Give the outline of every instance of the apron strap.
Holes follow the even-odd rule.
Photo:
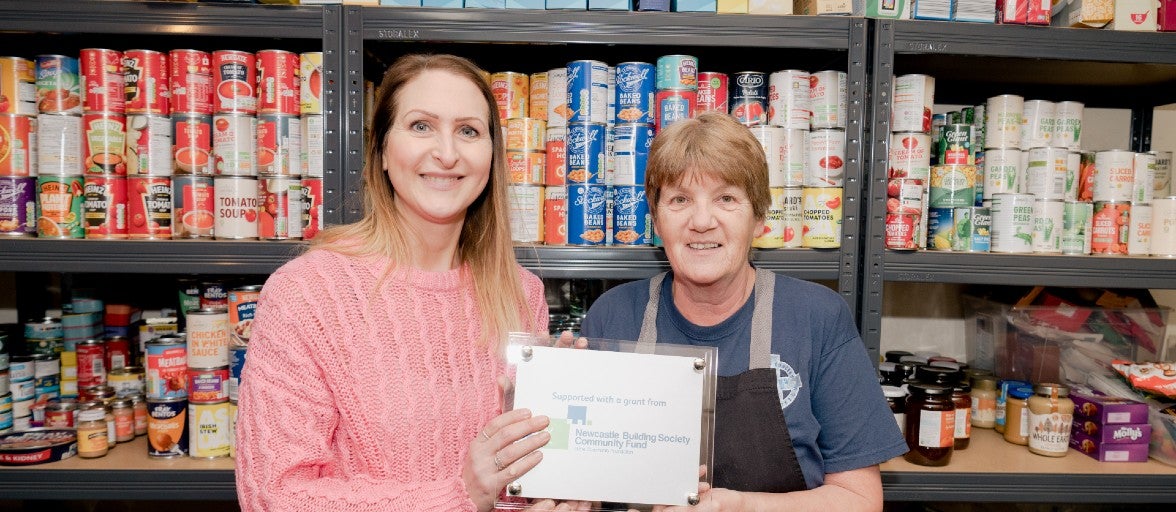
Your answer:
[[[641,329],[636,348],[636,353],[647,354],[653,354],[656,342],[657,334],[656,321],[658,309],[660,305],[660,297],[661,285],[668,272],[663,272],[651,278],[649,288],[649,296],[644,313]]]

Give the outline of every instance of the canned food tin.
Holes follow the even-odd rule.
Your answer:
[[[315,237],[323,226],[322,215],[323,201],[323,181],[321,177],[315,178],[305,177],[301,179],[302,199],[301,231],[303,240],[309,240]]]
[[[679,55],[667,55],[659,57],[656,62],[656,90],[698,90],[698,61],[696,57],[678,54]]]
[[[1083,152],[1079,154],[1080,159],[1077,189],[1077,200],[1090,202],[1093,198],[1093,192],[1095,181],[1095,166],[1096,154],[1092,152]]]
[[[732,79],[734,85],[730,90],[730,103],[731,115],[738,121],[746,126],[753,126],[766,124],[768,120],[768,78],[764,73],[756,71],[746,71],[733,74]]]
[[[206,52],[188,49],[178,49],[168,52],[169,67],[169,82],[171,90],[170,108],[173,113],[196,114],[208,115],[213,113],[213,77],[211,55]]]
[[[510,208],[510,226],[513,241],[524,243],[542,243],[544,231],[542,223],[544,212],[544,191],[542,185],[511,183],[508,187],[508,200]]]
[[[1095,153],[1093,196],[1094,202],[1127,201],[1131,199],[1134,188],[1134,152],[1118,150],[1108,150]]]
[[[82,117],[73,115],[39,114],[37,118],[37,144],[38,173],[42,175],[66,175],[81,174],[83,170],[82,125]]]
[[[811,248],[836,248],[841,246],[842,218],[842,189],[838,187],[822,188],[804,187],[802,192],[803,198],[803,246]]]
[[[613,244],[618,245],[647,245],[651,244],[652,224],[644,185],[617,185],[612,188],[614,192],[613,199]]]
[[[118,239],[127,238],[127,178],[109,175],[87,175],[84,179],[84,195],[83,210],[86,238],[97,239]]]
[[[929,207],[949,208],[973,206],[975,201],[976,167],[971,165],[936,165],[931,168],[931,174],[929,186]]]
[[[36,99],[39,113],[70,114],[80,114],[82,110],[82,102],[79,69],[79,64],[76,58],[60,55],[37,55],[35,61]]]
[[[566,145],[567,171],[566,180],[570,183],[604,184],[605,158],[605,126],[601,124],[581,123],[571,123],[568,127],[568,133]]]
[[[261,285],[251,285],[234,288],[228,292],[229,323],[231,331],[230,345],[244,345],[249,341],[257,303],[262,287]]]
[[[660,90],[655,93],[656,111],[656,130],[660,131],[678,121],[695,117],[697,101],[697,92],[690,90]]]
[[[567,187],[562,185],[549,185],[544,188],[544,198],[543,223],[544,231],[543,240],[546,245],[566,245],[568,241],[568,205],[567,200],[568,196]]]
[[[990,209],[992,216],[991,241],[991,251],[1005,253],[1031,253],[1033,249],[1033,206],[1034,196],[1030,194],[1006,193],[993,194],[992,203]]]
[[[789,129],[809,130],[811,125],[810,75],[807,71],[795,70],[783,70],[772,73],[769,77],[768,124],[779,126]]]
[[[1091,249],[1093,254],[1121,255],[1128,253],[1127,245],[1130,238],[1130,221],[1132,206],[1130,202],[1102,201],[1095,201],[1093,209],[1091,232]]]
[[[257,136],[257,118],[251,115],[226,113],[213,115],[212,146],[215,174],[223,176],[256,176],[258,172],[255,163]]]
[[[1135,153],[1133,160],[1133,180],[1131,201],[1138,204],[1150,204],[1154,196],[1155,179],[1156,169],[1156,155],[1148,153]]]
[[[1171,193],[1171,183],[1172,179],[1171,172],[1172,151],[1150,151],[1149,153],[1155,156],[1155,173],[1153,185],[1153,197],[1157,198],[1168,197]]]
[[[30,320],[25,323],[24,335],[26,339],[38,339],[63,338],[63,327],[60,318],[46,317],[45,318],[36,320]],[[16,363],[17,359],[15,356],[12,360],[13,371],[16,372]],[[13,380],[21,380],[14,372]]]
[[[110,370],[107,375],[107,381],[110,387],[114,389],[116,397],[131,397],[146,393],[144,369],[140,367],[123,367]]]
[[[14,381],[10,383],[10,390],[15,407],[30,407],[35,395],[35,381],[31,380],[25,380],[23,381]],[[17,416],[27,416],[30,412],[26,410],[19,410]]]
[[[802,189],[798,187],[769,187],[771,201],[767,209],[763,229],[752,242],[752,246],[758,248],[772,248],[801,247],[802,237],[796,235],[803,231],[803,204]]]
[[[899,132],[891,134],[889,149],[889,167],[888,174],[890,178],[906,178],[929,179],[932,153],[931,146],[931,137],[927,134],[919,132]]]
[[[172,155],[172,122],[168,117],[144,114],[137,114],[126,117],[126,149],[125,153],[126,171],[128,175],[169,176],[173,174]]]
[[[917,74],[909,74],[895,77],[892,95],[891,132],[902,132],[906,131],[927,133],[931,132],[931,110],[934,104],[935,78],[927,75]]]
[[[258,238],[258,179],[253,177],[231,176],[224,176],[215,178],[215,198],[216,210],[214,232],[217,239],[235,239]]]
[[[207,115],[176,114],[171,117],[173,140],[173,158],[175,169],[175,174],[209,176],[213,176],[213,169],[211,153],[212,143],[212,117]]]
[[[227,366],[218,368],[189,368],[187,372],[188,384],[188,399],[190,404],[203,403],[217,403],[228,399],[229,368]]]
[[[87,112],[104,112],[121,113],[125,112],[125,103],[124,80],[122,64],[122,52],[106,49],[81,49],[80,54],[80,67],[83,98],[83,110]]]
[[[77,362],[77,380],[80,388],[86,388],[105,385],[107,380],[107,372],[105,364],[105,342],[99,338],[80,341],[76,344]]]
[[[1033,194],[1039,199],[1061,200],[1065,198],[1065,191],[1068,172],[1068,151],[1062,148],[1042,147],[1034,147],[1027,152],[1026,181],[1026,191]]]
[[[222,309],[227,311],[228,305],[228,292],[223,282],[219,281],[203,281],[199,283],[199,309]],[[184,312],[188,314],[191,310]]]
[[[543,181],[546,165],[545,161],[546,153],[541,151],[506,150],[505,155],[508,170],[509,184],[534,185],[541,185]]]
[[[952,250],[968,252],[986,252],[990,251],[991,218],[990,209],[986,207],[967,207],[953,209],[953,237]]]
[[[568,226],[568,245],[601,245],[605,244],[606,212],[607,208],[604,185],[584,184],[574,184],[568,186],[567,210]]]
[[[506,128],[505,149],[520,151],[540,151],[545,149],[546,139],[546,125],[544,121],[532,118],[512,118],[503,122]]]
[[[202,176],[173,176],[172,181],[172,196],[174,201],[172,222],[173,238],[209,238],[213,236],[214,230],[216,205],[213,178]]]
[[[295,115],[277,114],[261,114],[256,121],[256,173],[263,177],[284,176],[297,176],[302,172],[301,126],[299,117]]]
[[[300,117],[300,134],[301,138],[300,153],[301,175],[307,177],[322,178],[323,172],[324,141],[323,134],[323,117],[319,115],[313,115],[307,114]]]
[[[615,82],[615,116],[612,121],[616,124],[635,123],[653,124],[655,119],[654,100],[656,85],[654,65],[646,62],[627,62],[616,65]]]
[[[568,63],[566,75],[567,93],[567,123],[605,123],[607,119],[608,95],[608,66],[603,62],[591,60],[576,60]]]
[[[789,168],[787,160],[790,154],[788,143],[788,131],[781,127],[765,125],[748,127],[764,150],[767,166],[769,187],[784,187],[791,177],[800,179],[790,185],[795,186],[803,183],[803,165],[808,162],[801,161],[799,176],[791,176],[785,172]],[[802,139],[799,148],[807,152]]]
[[[523,73],[509,72],[491,73],[490,86],[496,102],[500,118],[503,120],[526,117],[528,112],[529,86],[529,75]]]
[[[229,419],[229,403],[227,399],[216,403],[195,403],[189,402],[189,429],[190,457],[197,458],[219,458],[228,456],[232,440],[229,434],[230,430]]]
[[[156,339],[145,344],[145,351],[146,375],[145,373],[146,394],[149,399],[174,398],[185,398],[187,394],[186,386],[187,384],[186,371],[188,363],[186,344],[182,339]]]
[[[973,138],[973,126],[968,124],[954,124],[950,123],[944,125],[941,130],[937,161],[942,165],[974,165]]]
[[[10,359],[10,382],[14,383],[33,379],[35,374],[35,367],[34,362],[31,356],[12,356]]]
[[[37,227],[36,196],[37,178],[0,176],[0,236],[28,236],[36,233]]]
[[[258,190],[259,212],[257,223],[258,237],[265,240],[275,240],[296,239],[301,237],[301,219],[303,207],[302,202],[301,179],[296,177],[267,177],[258,179]]]
[[[565,125],[558,127],[549,127],[546,133],[544,185],[564,185],[566,181],[566,139],[567,129]]]
[[[44,426],[47,428],[58,428],[71,429],[76,427],[77,404],[70,402],[50,402],[45,405],[45,413]]]
[[[1055,112],[1055,103],[1043,100],[1026,100],[1023,104],[1021,139],[1020,148],[1033,148],[1050,146],[1056,123]]]
[[[1061,253],[1069,255],[1083,255],[1091,253],[1091,225],[1093,214],[1093,206],[1090,202],[1070,201],[1064,201],[1063,212],[1061,242]]]
[[[547,72],[539,72],[530,74],[530,87],[528,99],[528,108],[527,117],[537,119],[546,122],[547,118],[548,100],[548,92],[549,88]]]
[[[1076,101],[1063,101],[1055,104],[1055,118],[1054,130],[1050,141],[1053,146],[1066,148],[1071,151],[1079,151],[1081,147],[1081,139],[1084,108],[1084,104]]]
[[[148,438],[148,456],[155,458],[167,458],[187,455],[188,450],[188,402],[184,397],[161,399],[149,397],[147,398],[148,416],[147,434]]]
[[[268,49],[257,51],[256,56],[258,93],[257,114],[286,114],[296,116],[301,112],[301,86],[299,78],[300,57],[294,53],[283,50]]]
[[[615,168],[613,180],[614,185],[644,185],[648,156],[654,135],[653,126],[646,124],[619,124],[614,127],[615,140],[614,145],[614,164]]]
[[[713,111],[725,114],[729,113],[729,80],[727,74],[715,72],[699,72],[698,77],[697,109],[698,113]]]
[[[1155,198],[1153,204],[1153,227],[1151,240],[1150,253],[1155,256],[1170,257],[1176,257],[1176,195],[1159,198]]]
[[[27,116],[37,115],[37,104],[35,67],[33,61],[18,57],[5,56],[0,58],[0,95],[8,101],[0,101],[0,114],[13,114]]]
[[[32,160],[36,155],[32,143],[32,129],[35,122],[31,117],[12,114],[0,114],[0,176],[16,176],[25,177],[33,175]]]
[[[995,193],[1024,193],[1024,173],[1021,166],[1022,150],[1014,148],[992,148],[986,150],[984,154],[984,177],[983,198],[990,199]]]
[[[807,140],[808,161],[805,170],[804,186],[809,187],[840,187],[844,184],[845,170],[845,131],[837,129],[822,129],[809,132]]]
[[[168,56],[160,52],[151,50],[129,50],[123,53],[123,65],[126,101],[126,112],[133,114],[153,114],[168,115],[170,111],[170,81],[168,65]]]
[[[37,178],[37,232],[39,237],[48,238],[83,238],[85,233],[83,222],[83,176],[54,176],[42,175]]]
[[[1024,98],[1018,95],[1006,94],[988,98],[986,105],[984,124],[985,148],[1021,148],[1023,113],[1024,115]]]
[[[1146,255],[1150,254],[1153,225],[1153,209],[1151,204],[1133,204],[1131,208],[1130,218],[1129,235],[1127,247],[1127,255]]]
[[[1035,253],[1061,253],[1061,234],[1064,222],[1064,201],[1057,199],[1046,199],[1036,198],[1034,202],[1034,216],[1033,247]]]
[[[927,213],[928,219],[927,250],[951,251],[954,244],[954,217],[955,208],[949,208],[929,207]]]
[[[214,112],[224,113],[255,114],[257,110],[257,96],[253,90],[257,83],[256,64],[256,57],[251,53],[232,50],[219,50],[212,53],[213,82],[215,90],[215,95],[213,108]]]
[[[923,212],[926,180],[912,178],[896,178],[888,181],[887,192],[887,213],[913,213],[918,214]]]
[[[813,129],[836,128],[845,129],[848,113],[847,90],[847,73],[833,70],[812,73],[810,79],[810,108],[812,112],[811,125]]]
[[[567,126],[568,119],[572,113],[568,104],[568,94],[567,67],[551,69],[547,72],[548,90],[547,117],[546,117],[548,128]]]
[[[299,113],[304,114],[322,114],[322,52],[306,52],[299,55],[299,72],[300,86],[299,90],[300,104]]]
[[[230,326],[228,309],[219,308],[202,308],[187,312],[187,366],[191,368],[212,368],[227,367],[229,363],[228,348],[230,341]]]
[[[237,400],[239,388],[243,374],[243,370],[247,355],[247,346],[234,346],[230,348],[230,356],[229,379],[227,388],[230,400]]]

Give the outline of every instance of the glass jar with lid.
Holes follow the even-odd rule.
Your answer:
[[[892,413],[899,427],[900,431],[905,432],[906,403],[908,394],[904,388],[896,386],[883,385],[882,390]]]
[[[963,373],[957,369],[926,365],[915,368],[915,380],[919,382],[949,387],[949,388],[954,386],[962,380]]]
[[[967,448],[970,443],[971,426],[971,409],[972,405],[970,385],[964,382],[960,382],[953,387],[952,400],[955,407],[954,446],[954,450],[962,450]]]
[[[1021,386],[1029,386],[1028,382],[1019,380],[1007,379],[999,382],[997,394],[994,427],[996,431],[1003,434],[1006,430],[1007,399],[1009,390]]]
[[[115,435],[117,443],[125,443],[133,440],[135,436],[135,428],[133,403],[130,398],[121,398],[114,400],[111,404],[111,411],[115,421]]]
[[[1029,432],[1028,400],[1033,394],[1033,389],[1027,386],[1020,386],[1009,389],[1006,404],[1004,439],[1012,444],[1027,445]]]
[[[1070,390],[1067,386],[1055,383],[1041,383],[1034,387],[1034,395],[1028,399],[1029,435],[1028,444],[1030,452],[1041,455],[1055,457],[1062,457],[1068,453],[1074,409],[1074,403],[1068,396]]]
[[[934,384],[920,383],[912,383],[907,386],[911,396],[907,399],[905,437],[909,450],[903,458],[914,464],[928,466],[944,466],[949,463],[954,449],[955,406],[952,400],[953,388]]]
[[[83,408],[78,415],[76,432],[78,443],[78,456],[82,458],[96,458],[104,456],[108,453],[109,447],[105,408],[99,405]]]
[[[996,378],[990,375],[977,375],[972,378],[972,387],[971,396],[972,402],[971,423],[973,427],[994,429],[996,413]]]

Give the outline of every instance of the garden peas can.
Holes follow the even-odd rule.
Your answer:
[[[1029,253],[1033,251],[1033,206],[1034,196],[1030,194],[1006,193],[993,194],[991,206],[992,223],[991,234],[991,251],[1006,253]]]
[[[1033,247],[1035,253],[1061,253],[1061,233],[1064,221],[1064,201],[1055,199],[1045,199],[1037,198],[1034,202],[1034,214]]]

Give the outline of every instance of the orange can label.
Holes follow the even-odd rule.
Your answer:
[[[17,57],[0,57],[0,114],[16,114],[29,116],[37,114],[34,65],[32,61]]]
[[[490,83],[493,94],[502,120],[526,117],[528,113],[528,104],[530,84],[528,75],[515,72],[492,73]]]
[[[548,108],[548,76],[547,72],[539,72],[530,75],[529,94],[529,109],[528,117],[546,121]]]
[[[1129,202],[1106,202],[1095,202],[1091,230],[1091,249],[1094,254],[1127,254],[1131,206]]]
[[[0,176],[18,176],[22,177],[30,175],[32,160],[36,156],[30,144],[30,136],[31,130],[30,117],[10,114],[0,114]]]
[[[545,168],[545,153],[541,151],[530,151],[508,150],[506,154],[507,164],[509,171],[509,184],[528,184],[537,185],[543,183]]]

